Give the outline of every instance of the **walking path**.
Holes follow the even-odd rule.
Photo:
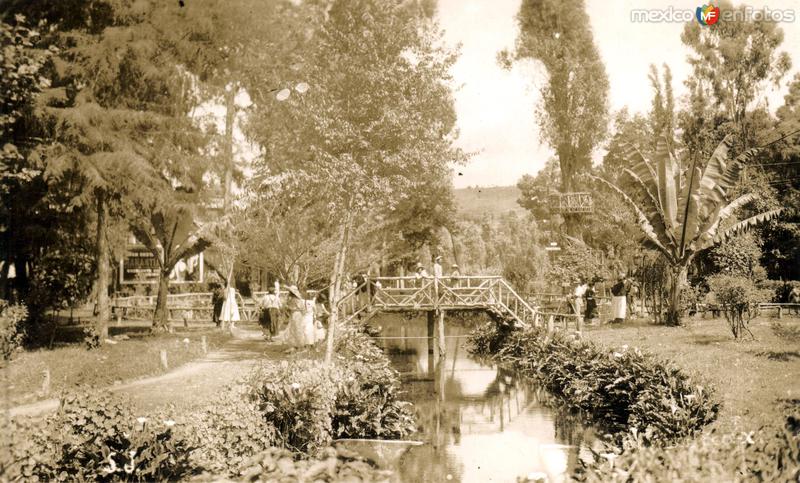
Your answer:
[[[253,330],[249,328],[236,328],[232,330],[234,338],[218,350],[209,353],[202,359],[185,364],[167,373],[105,388],[114,393],[122,395],[131,406],[146,411],[172,403],[177,407],[188,407],[210,398],[226,386],[249,372],[256,362],[263,360],[272,360],[282,357],[284,346],[272,344],[264,340],[260,330]],[[11,408],[7,411],[10,417],[25,416],[39,416],[55,411],[60,403],[57,397]]]

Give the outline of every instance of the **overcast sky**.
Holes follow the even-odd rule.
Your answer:
[[[541,143],[533,114],[542,77],[535,65],[517,66],[510,71],[503,70],[496,63],[497,52],[513,45],[516,35],[515,17],[521,0],[439,0],[439,18],[447,43],[462,44],[461,56],[452,72],[459,89],[455,93],[460,134],[459,145],[468,151],[477,153],[470,164],[456,169],[454,181],[456,187],[513,185],[523,174],[537,172],[552,154],[551,149]],[[647,111],[652,97],[647,77],[650,63],[669,63],[674,77],[673,87],[678,97],[685,93],[683,82],[688,75],[687,52],[680,40],[683,23],[631,23],[631,9],[657,8],[694,9],[701,3],[684,0],[586,0],[592,30],[610,80],[610,104],[613,111],[626,106],[633,111]],[[786,83],[800,67],[800,0],[772,0],[768,3],[754,0],[746,3],[756,8],[794,9],[796,19],[793,23],[781,22],[786,37],[782,48],[789,52],[795,65],[784,80],[782,91],[769,93],[769,102],[773,110],[781,104]]]

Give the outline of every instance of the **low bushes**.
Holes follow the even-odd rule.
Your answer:
[[[188,446],[194,448],[190,455],[191,466],[217,474],[237,474],[248,459],[276,443],[276,428],[264,418],[259,409],[256,397],[244,384],[237,384],[225,390],[206,405],[176,419],[180,422],[175,427],[176,434],[187,441]]]
[[[413,417],[408,404],[398,399],[399,379],[397,372],[389,366],[389,361],[367,336],[355,328],[348,328],[339,338],[336,360],[330,369],[326,369],[319,360],[298,360],[277,365],[264,365],[251,375],[248,383],[257,396],[263,417],[276,428],[276,440],[279,445],[304,454],[316,454],[335,438],[367,438],[396,439],[406,437],[414,431]]]
[[[175,437],[173,432],[174,420],[163,416],[149,418],[135,415],[124,405],[111,399],[107,394],[88,396],[69,395],[64,398],[58,412],[42,421],[13,421],[3,432],[11,437],[5,440],[0,455],[0,479],[7,481],[15,480],[36,481],[152,481],[175,480],[191,473],[189,454],[191,449],[183,439]]]
[[[511,364],[525,375],[533,378],[552,394],[564,401],[567,406],[583,411],[621,436],[625,428],[635,428],[640,433],[649,435],[651,440],[668,444],[693,434],[716,418],[719,408],[709,389],[695,383],[678,369],[636,349],[615,351],[601,348],[589,342],[575,341],[558,334],[549,337],[543,329],[524,331],[499,331],[491,327],[485,327],[471,335],[472,350],[478,354],[491,355],[486,349],[495,348],[494,359],[501,363]]]
[[[346,328],[341,338],[335,363],[328,370],[320,361],[307,359],[261,366],[245,380],[233,385],[208,404],[181,415],[137,415],[121,402],[104,393],[94,394],[91,388],[63,397],[59,411],[43,420],[13,420],[0,430],[12,437],[4,439],[0,448],[0,481],[28,480],[79,481],[160,481],[190,478],[194,475],[217,475],[256,480],[303,479],[329,481],[345,478],[373,481],[387,477],[364,460],[329,448],[332,439],[349,437],[390,439],[406,437],[415,430],[409,404],[398,400],[399,376],[368,336],[356,328]]]
[[[581,479],[590,482],[668,481],[704,482],[709,481],[800,481],[800,415],[796,410],[787,414],[783,427],[766,427],[754,432],[726,435],[704,435],[670,448],[660,448],[643,444],[643,437],[632,437],[627,440],[624,452],[616,449],[597,455],[598,460],[582,473]]]

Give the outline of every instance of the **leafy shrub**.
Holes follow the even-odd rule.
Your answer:
[[[240,469],[247,459],[273,445],[275,440],[275,427],[266,421],[259,409],[256,397],[250,393],[244,384],[237,384],[226,389],[207,405],[190,412],[181,419],[181,423],[176,429],[177,434],[185,439],[191,447],[195,448],[190,457],[193,466],[218,474],[233,474]]]
[[[331,416],[335,403],[338,371],[326,371],[321,361],[298,360],[279,364],[264,364],[251,375],[253,390],[258,397],[260,411],[275,428],[276,442],[282,446],[296,452],[312,454],[331,443],[332,423]]]
[[[646,445],[646,436],[634,432],[627,440],[623,450],[607,447],[607,451],[595,452],[591,461],[582,463],[586,466],[579,479],[591,482],[624,481],[690,481],[694,482],[717,481],[800,481],[800,414],[788,414],[783,427],[769,426],[754,432],[724,435],[706,435],[670,448],[659,448]]]
[[[746,277],[735,275],[715,275],[707,278],[707,282],[714,297],[721,306],[734,338],[739,339],[746,330],[753,337],[748,327],[749,321],[756,315],[758,304],[771,299],[772,293],[768,290],[757,288],[753,281]]]
[[[337,346],[337,357],[331,367],[326,369],[320,361],[302,360],[285,362],[280,365],[266,364],[251,373],[249,383],[265,419],[274,426],[276,443],[293,451],[314,455],[336,438],[375,438],[392,439],[405,437],[415,430],[410,404],[399,400],[399,374],[391,367],[388,358],[359,327],[347,327],[342,329]]]
[[[561,399],[570,407],[581,410],[618,433],[627,428],[634,428],[652,435],[654,439],[666,443],[691,435],[716,418],[719,406],[708,389],[696,384],[678,369],[636,349],[615,351],[601,348],[590,342],[572,340],[557,333],[549,337],[542,328],[528,331],[496,332],[498,340],[492,342],[489,329],[483,328],[472,341],[472,349],[496,346],[500,349],[494,354],[483,352],[477,353],[491,356],[498,362],[512,365],[525,375],[533,378],[552,394]]]
[[[793,288],[800,287],[800,281],[767,280],[759,280],[757,283],[757,287],[772,292],[772,298],[764,301],[768,302],[785,303],[789,302],[789,296]]]
[[[337,353],[340,358],[337,364],[342,372],[338,386],[332,424],[334,438],[369,438],[392,439],[402,438],[412,433],[415,429],[413,418],[409,403],[400,400],[400,380],[398,372],[391,367],[389,359],[373,342],[368,335],[357,327],[349,327],[344,329],[337,340]]]
[[[0,357],[4,360],[10,360],[14,352],[18,350],[22,344],[25,336],[23,322],[27,319],[28,315],[27,308],[23,305],[10,305],[4,300],[0,300]]]
[[[176,423],[170,419],[137,417],[125,406],[112,400],[109,395],[102,394],[89,396],[67,395],[62,400],[62,405],[57,413],[40,422],[12,421],[10,431],[14,438],[0,455],[0,478],[7,480],[21,479],[26,480],[36,479],[50,481],[157,481],[178,479],[191,471],[188,458],[190,449],[184,441],[174,436],[172,427]]]

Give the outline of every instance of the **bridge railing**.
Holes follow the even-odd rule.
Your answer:
[[[541,321],[538,309],[523,298],[500,276],[464,276],[435,278],[431,277],[374,277],[351,289],[340,299],[339,308],[343,321],[374,310],[459,310],[480,309],[491,310],[512,318],[524,325],[538,325]]]

